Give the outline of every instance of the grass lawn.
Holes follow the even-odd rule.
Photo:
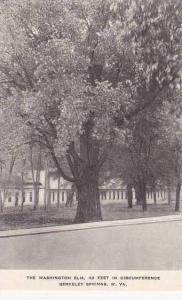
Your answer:
[[[47,211],[39,207],[37,211],[33,211],[31,207],[25,207],[23,212],[24,213],[20,212],[20,208],[6,208],[4,212],[0,214],[0,230],[8,230],[20,228],[26,228],[39,227],[50,226],[71,224],[74,222],[74,218],[76,211],[76,205],[69,208],[62,205],[59,209],[56,207],[52,207]],[[166,215],[175,214],[174,209],[174,205],[172,202],[171,206],[164,204],[152,205],[148,205],[148,208],[146,212],[142,212],[141,206],[135,206],[131,209],[127,209],[127,204],[120,202],[116,203],[106,203],[102,205],[102,211],[103,221],[114,220],[120,220],[136,218],[150,217]]]

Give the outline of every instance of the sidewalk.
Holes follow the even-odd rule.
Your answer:
[[[53,226],[37,228],[25,229],[12,230],[0,231],[0,238],[12,237],[19,236],[33,235],[51,233],[60,232],[75,231],[80,230],[93,229],[111,227],[118,227],[123,226],[138,225],[155,223],[168,222],[178,221],[182,221],[182,216],[181,214],[179,215],[174,215],[155,217],[142,218],[134,219],[123,220],[111,221],[106,221],[98,222],[86,223],[69,225]]]

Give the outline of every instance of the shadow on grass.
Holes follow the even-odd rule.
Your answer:
[[[66,207],[62,204],[60,208],[58,208],[55,206],[50,207],[49,210],[45,210],[43,207],[39,207],[36,211],[31,207],[25,207],[23,212],[20,211],[20,208],[7,208],[4,212],[0,214],[0,230],[8,230],[28,228],[43,227],[61,225],[68,225],[74,223],[74,219],[76,212],[76,204],[71,207]],[[152,217],[169,215],[174,214],[180,214],[174,212],[174,202],[170,206],[165,203],[154,205],[148,203],[147,211],[143,213],[141,206],[135,204],[132,209],[127,208],[127,203],[117,202],[119,203],[114,203],[104,203],[102,206],[102,211],[103,221],[107,221],[122,220],[131,219]]]

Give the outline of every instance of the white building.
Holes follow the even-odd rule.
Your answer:
[[[44,206],[46,202],[52,203],[56,203],[58,198],[59,193],[60,203],[66,203],[67,199],[67,193],[71,188],[71,184],[67,182],[62,178],[58,178],[50,173],[49,177],[46,176],[46,173],[43,169],[40,173],[40,178],[38,183],[37,181],[37,188],[39,195],[39,206]],[[32,178],[32,172],[28,171],[24,173],[24,177],[23,186],[20,178],[19,182],[13,183],[11,182],[5,189],[1,188],[1,192],[2,198],[6,197],[4,205],[6,207],[17,206],[21,205],[23,199],[24,205],[33,205],[35,197],[35,193],[34,184]]]
[[[47,178],[46,173],[43,169],[40,173],[40,179],[38,183],[37,182],[39,197],[38,206],[53,205],[58,203],[58,198],[60,204],[65,204],[67,200],[69,192],[71,189],[72,184],[66,181],[61,177],[59,178],[55,175],[53,169]],[[31,171],[27,171],[24,175],[23,187],[20,178],[19,181],[20,182],[12,183],[7,187],[5,191],[1,188],[1,197],[5,199],[4,206],[7,207],[18,206],[22,205],[22,200],[24,205],[32,205],[33,207],[35,197],[34,192],[34,188]],[[113,179],[99,187],[100,195],[100,199],[103,203],[123,201],[127,201],[127,193],[126,188],[119,179]],[[157,191],[156,195],[157,197],[157,201],[163,202],[166,201],[166,191]],[[147,203],[153,203],[153,192],[147,192]],[[135,203],[135,194],[133,189],[133,198]],[[74,202],[76,202],[76,193],[74,193]],[[2,196],[4,192],[5,197]]]

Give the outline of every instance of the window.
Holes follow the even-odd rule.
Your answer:
[[[8,202],[11,202],[11,196],[8,197]]]

